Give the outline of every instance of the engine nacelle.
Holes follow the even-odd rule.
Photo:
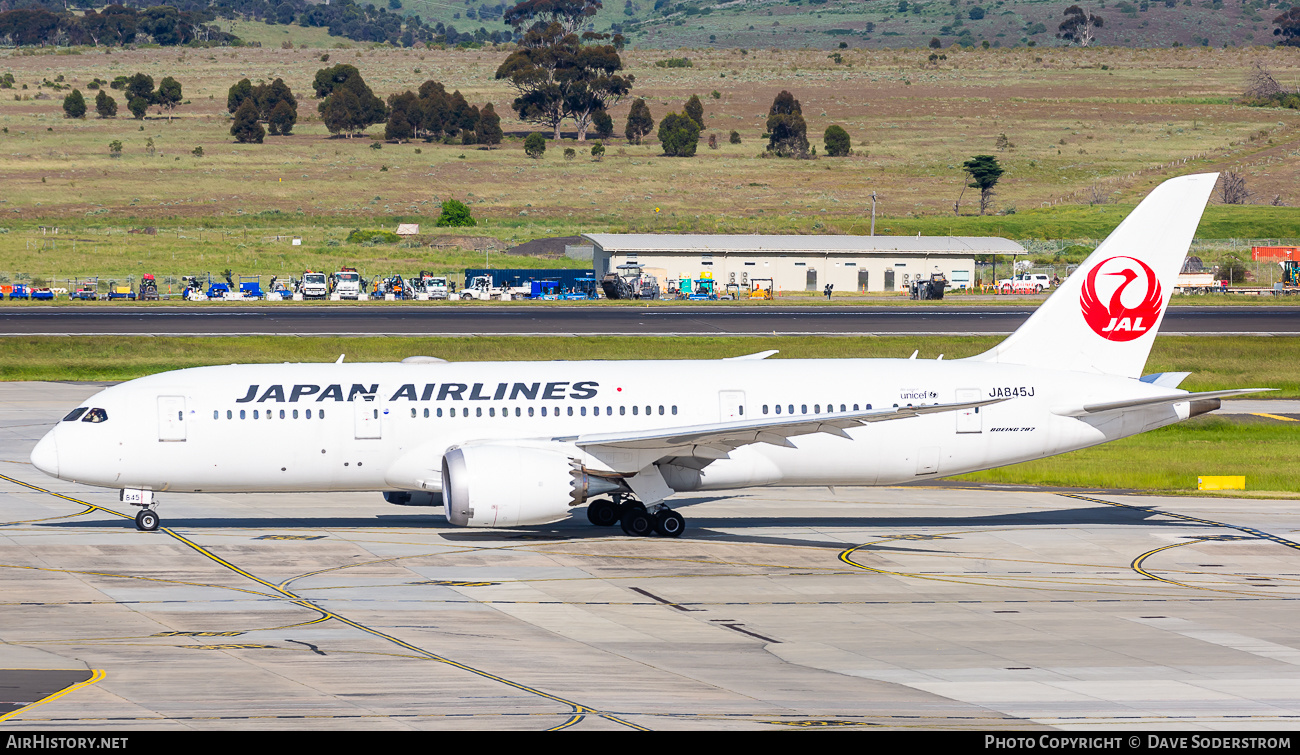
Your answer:
[[[442,493],[445,517],[454,525],[474,527],[507,527],[548,523],[566,517],[570,508],[585,502],[590,496],[624,489],[619,481],[589,475],[578,460],[570,456],[561,448],[534,447],[526,445],[483,444],[454,447],[445,452],[442,463]]]

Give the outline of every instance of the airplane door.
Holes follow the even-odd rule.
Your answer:
[[[720,422],[740,421],[745,419],[745,391],[725,390],[719,392]]]
[[[382,418],[387,409],[377,401],[354,400],[355,434],[355,439],[378,439],[382,437]]]
[[[159,396],[157,400],[158,410],[158,438],[160,442],[186,441],[185,414],[185,398],[181,396]]]
[[[983,421],[979,406],[975,408],[957,412],[956,433],[981,433]],[[978,401],[981,397],[981,389],[957,389],[955,393],[955,400],[959,402]]]

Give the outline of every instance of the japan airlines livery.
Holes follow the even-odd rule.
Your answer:
[[[450,363],[425,356],[384,364],[268,364],[203,367],[154,375],[107,388],[70,413],[37,444],[30,457],[37,469],[62,480],[121,489],[123,501],[141,506],[136,525],[146,531],[158,528],[158,492],[382,491],[391,503],[442,504],[448,522],[470,527],[513,527],[557,521],[582,504],[595,525],[620,524],[627,534],[679,537],[686,522],[665,503],[676,492],[775,486],[887,485],[958,474],[1068,452],[1174,423],[1219,407],[1219,398],[1251,390],[1190,393],[1176,388],[1187,373],[1141,374],[1187,250],[1217,176],[1205,174],[1172,179],[1157,187],[1020,329],[987,353],[961,360],[872,359],[764,360],[771,352],[714,361],[629,361]]]

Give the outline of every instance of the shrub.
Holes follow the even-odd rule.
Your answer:
[[[683,114],[691,118],[697,125],[701,131],[705,130],[703,116],[704,114],[702,102],[698,96],[693,94],[684,106]]]
[[[592,118],[592,125],[595,131],[595,135],[601,139],[609,139],[614,137],[614,125],[612,117],[603,109],[599,109],[594,112]]]
[[[131,112],[134,118],[142,121],[150,103],[142,97],[134,97],[129,100],[128,104],[128,108]]]
[[[235,138],[238,143],[263,143],[266,132],[258,120],[258,108],[251,98],[245,98],[236,110],[230,132]]]
[[[665,68],[691,68],[693,65],[689,58],[681,57],[683,58],[671,58],[654,62],[656,67]]]
[[[116,116],[117,112],[117,104],[114,98],[108,95],[106,91],[101,89],[95,100],[96,112],[100,118],[111,118]]]
[[[462,227],[477,226],[477,221],[472,218],[470,210],[465,204],[457,200],[451,199],[443,202],[441,206],[442,210],[436,223],[437,227]]]
[[[828,156],[835,157],[845,156],[849,154],[851,147],[850,137],[844,129],[837,125],[831,125],[826,130],[824,134],[825,149]]]
[[[536,159],[541,159],[546,149],[546,141],[544,136],[540,133],[534,132],[527,137],[524,144],[525,153],[531,158]]]
[[[654,122],[645,99],[637,99],[632,103],[625,128],[625,135],[630,142],[640,144],[643,137],[653,130]]]
[[[564,159],[570,161],[576,158],[576,151],[572,148],[565,147],[563,154]]]
[[[120,157],[122,152],[123,146],[122,142],[118,140],[115,140],[109,143],[110,155],[111,157],[116,158]]]
[[[601,161],[605,153],[605,147],[600,143],[595,143],[591,149],[591,155],[595,161]]]
[[[666,156],[690,157],[695,155],[698,144],[700,130],[695,121],[688,116],[675,113],[670,113],[662,119],[658,132],[658,136]]]
[[[737,130],[731,130],[729,138],[729,143],[735,145],[741,144],[741,138]]]
[[[368,243],[372,244],[383,243],[396,243],[400,241],[400,237],[395,233],[389,231],[368,229],[367,230],[357,229],[353,229],[345,239],[346,243]]]
[[[66,96],[63,102],[63,109],[65,113],[65,117],[77,119],[84,118],[87,108],[83,95],[75,88],[70,94]]]

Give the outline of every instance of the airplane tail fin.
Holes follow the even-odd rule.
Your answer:
[[[1165,313],[1180,270],[1218,174],[1210,173],[1173,178],[1157,186],[1023,325],[999,345],[972,360],[1133,377],[1140,376]]]

